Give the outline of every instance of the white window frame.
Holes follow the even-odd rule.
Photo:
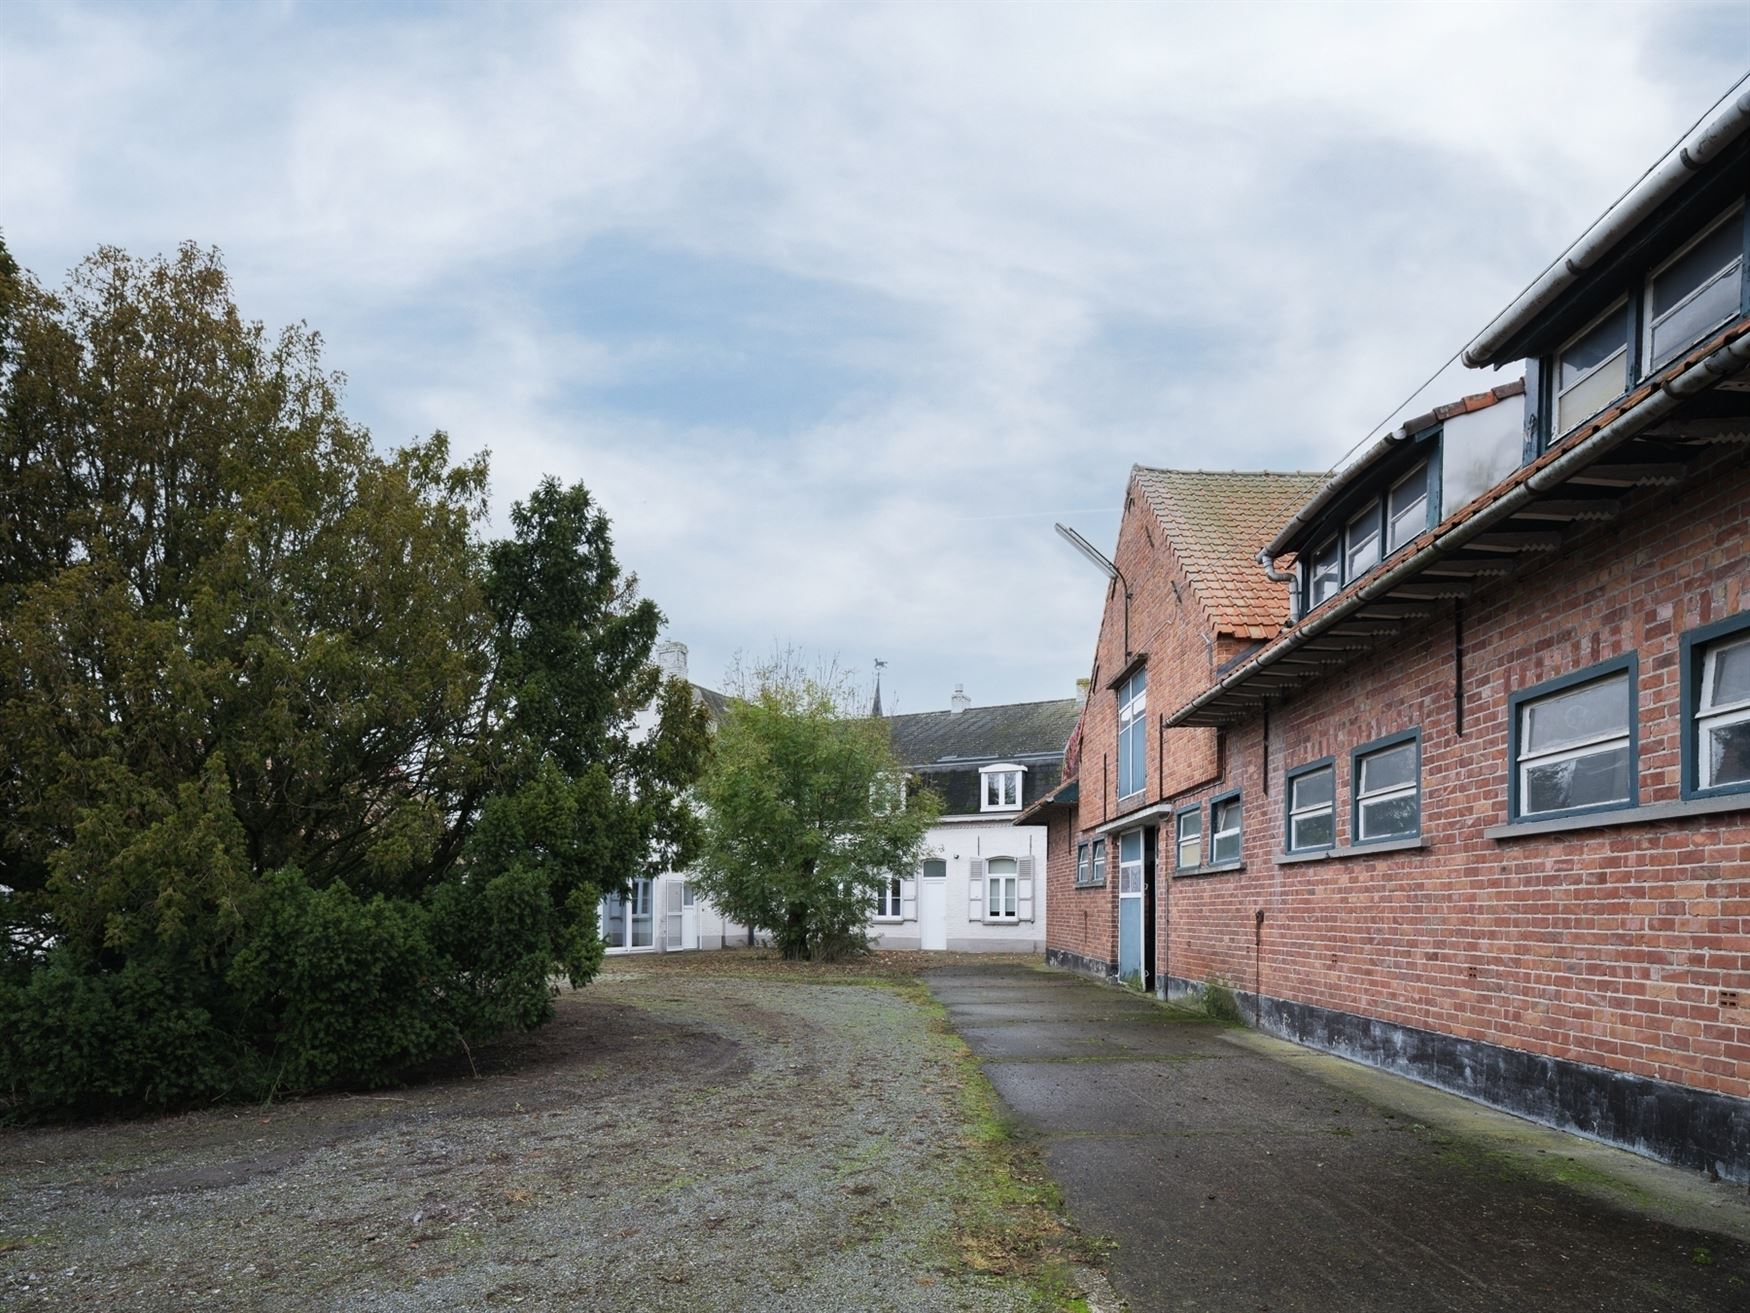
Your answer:
[[[1630,339],[1626,329],[1627,297],[1622,297],[1576,332],[1551,357],[1551,441],[1556,440],[1571,432],[1603,409],[1593,410],[1569,423],[1562,418],[1562,398],[1585,384],[1598,373],[1620,360],[1624,386],[1613,396],[1612,401],[1624,395],[1630,386],[1627,353]],[[1621,347],[1588,370],[1565,388],[1561,387],[1561,362],[1566,352],[1600,325],[1613,317],[1624,327]]]
[[[1635,774],[1637,767],[1635,739],[1638,682],[1633,668],[1620,668],[1520,700],[1515,707],[1514,739],[1516,783],[1515,820],[1531,820],[1577,812],[1604,811],[1632,806],[1636,796]],[[1629,766],[1627,794],[1624,798],[1584,804],[1579,807],[1553,808],[1535,812],[1527,807],[1529,771],[1534,767],[1597,755],[1602,749],[1620,746],[1627,751]],[[1610,682],[1623,680],[1628,701],[1624,729],[1565,743],[1555,748],[1534,752],[1526,750],[1531,712],[1538,706],[1598,683]]]
[[[1203,832],[1203,809],[1201,805],[1177,813],[1175,817],[1175,871],[1195,870],[1201,863]],[[1196,824],[1195,832],[1187,834],[1185,824],[1188,820]],[[1188,843],[1191,848],[1191,860],[1187,862],[1185,850]]]
[[[1120,860],[1118,890],[1120,898],[1138,898],[1144,893],[1144,871],[1146,844],[1142,829],[1132,829],[1118,835]],[[1135,835],[1136,856],[1133,860],[1124,858],[1124,842]]]
[[[1019,811],[1023,804],[1023,784],[1026,767],[1013,763],[1002,763],[981,768],[981,811]],[[1013,802],[1003,801],[1003,795],[1012,789]],[[994,789],[996,801],[992,801]]]
[[[1013,923],[1019,921],[1019,894],[1020,864],[1018,858],[1002,856],[987,859],[985,873],[985,922]],[[991,869],[997,862],[1007,862],[1014,868],[1010,871],[998,872]],[[1015,908],[1010,913],[1001,910],[1005,905],[1001,892],[1006,884],[1009,894],[1007,905]]]
[[[1736,246],[1733,258],[1668,310],[1656,322],[1652,315],[1653,286],[1660,276],[1723,225],[1736,221],[1741,229],[1744,215],[1744,204],[1740,201],[1704,227],[1649,273],[1642,290],[1643,302],[1642,358],[1645,363],[1643,374],[1658,368],[1676,357],[1700,338],[1675,348],[1661,358],[1654,356],[1654,329],[1687,306],[1735,265],[1739,273],[1739,299],[1734,301],[1734,309],[1708,329],[1703,334],[1728,321],[1741,305],[1744,251],[1741,240]]]
[[[1750,697],[1717,706],[1711,705],[1713,689],[1717,674],[1719,656],[1728,651],[1740,648],[1750,648],[1750,633],[1739,632],[1711,642],[1703,647],[1702,674],[1697,706],[1693,714],[1696,724],[1695,757],[1699,785],[1702,789],[1750,787],[1750,781],[1729,780],[1721,784],[1713,781],[1711,755],[1708,749],[1708,735],[1713,728],[1750,721]]]
[[[1097,837],[1090,843],[1090,884],[1097,886],[1105,884],[1107,879],[1106,861],[1107,845],[1105,837]]]
[[[1121,802],[1145,793],[1147,785],[1147,759],[1146,723],[1147,684],[1146,667],[1134,671],[1118,689],[1118,723],[1119,797]],[[1136,774],[1140,777],[1129,780],[1133,787],[1127,793],[1123,788],[1126,775],[1130,773],[1134,738],[1140,734],[1142,738],[1141,769]]]
[[[1091,884],[1090,846],[1087,842],[1083,842],[1077,846],[1077,855],[1075,881],[1076,887],[1083,887]]]
[[[895,922],[903,919],[903,881],[901,877],[890,876],[883,887],[877,891],[876,908],[873,920],[884,922]]]
[[[1385,555],[1390,555],[1426,530],[1429,509],[1431,465],[1429,461],[1424,461],[1390,486],[1384,499],[1383,514],[1385,529]],[[1401,538],[1397,537],[1397,522],[1411,507],[1393,513],[1393,502],[1400,488],[1419,476],[1421,480],[1421,494],[1411,506],[1419,505],[1423,514],[1413,530]]]
[[[1323,850],[1336,846],[1336,777],[1334,761],[1327,760],[1320,764],[1310,764],[1303,768],[1297,768],[1288,778],[1287,850],[1292,853]],[[1327,813],[1331,821],[1331,840],[1319,843],[1301,843],[1296,840],[1296,822]],[[1328,801],[1304,806],[1296,806],[1296,799],[1301,785],[1322,775],[1330,777],[1331,795]]]
[[[1209,865],[1223,865],[1242,860],[1243,854],[1243,797],[1237,793],[1212,801],[1210,805],[1209,838]],[[1228,828],[1218,828],[1218,810],[1227,807],[1233,808],[1234,824]],[[1231,856],[1219,856],[1217,850],[1218,843],[1232,837],[1234,851]]]
[[[1352,786],[1354,794],[1352,843],[1358,844],[1382,842],[1418,837],[1421,832],[1422,816],[1420,739],[1414,735],[1358,749],[1354,757]],[[1403,797],[1413,797],[1417,800],[1415,826],[1408,831],[1371,835],[1366,833],[1365,804],[1391,801]],[[1405,784],[1368,789],[1366,785],[1366,765],[1371,759],[1407,748],[1411,749],[1414,763],[1411,781]]]

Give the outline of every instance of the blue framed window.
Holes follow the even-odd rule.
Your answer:
[[[1352,790],[1351,843],[1357,845],[1417,838],[1421,833],[1420,752],[1420,729],[1412,729],[1366,743],[1352,752]]]
[[[1118,687],[1118,793],[1121,800],[1142,793],[1146,785],[1146,669],[1139,669]]]
[[[1742,272],[1745,252],[1744,206],[1740,203],[1711,222],[1650,273],[1646,283],[1642,353],[1648,370],[1657,369],[1740,312]]]
[[[1285,823],[1285,845],[1288,852],[1302,852],[1329,848],[1335,846],[1335,771],[1333,758],[1327,757],[1287,772],[1285,779],[1287,800]]]
[[[1430,485],[1431,462],[1424,461],[1390,487],[1386,499],[1386,554],[1393,553],[1425,531],[1433,520],[1431,509],[1433,502]]]
[[[1684,798],[1717,796],[1750,791],[1750,612],[1687,632],[1681,639],[1682,794]]]
[[[1175,869],[1181,871],[1195,869],[1201,861],[1203,823],[1202,810],[1200,804],[1178,811],[1175,817]]]
[[[1513,821],[1549,819],[1638,805],[1638,662],[1634,653],[1512,694],[1509,700],[1509,815]]]
[[[1242,800],[1239,791],[1213,798],[1210,805],[1209,836],[1209,862],[1213,865],[1240,861],[1242,851]]]

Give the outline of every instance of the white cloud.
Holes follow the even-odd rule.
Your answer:
[[[1051,695],[1085,667],[1101,584],[1050,537],[1051,512],[1115,502],[1129,463],[1294,467],[1330,463],[1503,303],[1737,74],[1747,42],[1742,11],[1710,6],[930,6],[764,5],[463,8],[372,16],[334,7],[14,9],[0,57],[5,235],[22,261],[49,279],[100,241],[152,251],[187,236],[225,248],[248,313],[320,325],[354,384],[354,406],[386,441],[441,425],[464,450],[491,445],[501,502],[547,471],[587,480],[616,517],[618,543],[709,675],[732,650],[780,638],[892,661],[890,679],[939,701],[957,677],[985,698]],[[745,308],[713,281],[652,287],[652,316],[596,314],[570,298],[610,242],[775,290]],[[720,415],[674,404],[711,376],[739,371],[767,394],[824,398],[781,420],[726,400]],[[768,355],[774,336],[807,347]]]

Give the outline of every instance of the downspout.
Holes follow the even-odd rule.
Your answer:
[[[1459,549],[1605,453],[1626,442],[1677,408],[1683,401],[1750,365],[1750,333],[1726,344],[1666,383],[1636,406],[1587,436],[1477,515],[1442,534],[1418,552],[1368,582],[1356,594],[1320,613],[1293,634],[1298,640],[1234,670],[1169,719],[1178,724],[1222,694],[1329,629],[1422,571],[1426,566]]]

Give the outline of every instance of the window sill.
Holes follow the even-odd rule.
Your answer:
[[[1277,865],[1284,865],[1333,860],[1364,858],[1381,854],[1421,850],[1430,847],[1420,836],[1403,839],[1334,847],[1311,851],[1278,853],[1275,859]]]
[[[1101,889],[1105,887],[1107,883],[1104,879],[1099,881],[1079,882],[1072,887],[1077,890],[1090,890]]]
[[[1179,879],[1239,872],[1243,872],[1246,868],[1243,860],[1226,862],[1206,865],[1187,869],[1175,870],[1172,874],[1172,878]]]
[[[1750,809],[1750,792],[1669,802],[1540,820],[1526,820],[1488,827],[1483,830],[1484,837],[1500,841],[1550,834],[1688,818]]]

